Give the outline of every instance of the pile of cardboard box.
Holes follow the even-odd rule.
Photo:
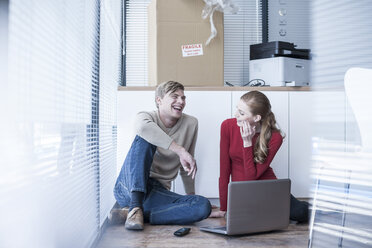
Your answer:
[[[186,86],[223,86],[223,50],[224,46],[223,39],[224,35],[223,28],[223,14],[220,12],[215,12],[213,18],[217,31],[217,35],[206,47],[205,43],[210,35],[211,31],[210,23],[208,19],[204,20],[201,16],[204,5],[204,0],[152,0],[148,7],[148,41],[149,85],[157,85],[165,81],[172,80],[177,81]]]

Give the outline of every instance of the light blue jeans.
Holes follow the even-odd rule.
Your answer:
[[[155,224],[188,224],[202,220],[208,217],[211,211],[211,205],[208,199],[202,196],[196,195],[180,195],[168,190],[159,182],[155,179],[149,177],[150,170],[154,155],[156,151],[156,147],[137,135],[134,140],[125,160],[115,185],[114,192],[115,197],[118,203],[122,207],[129,206],[132,191],[138,191],[146,193],[143,206],[145,221]]]

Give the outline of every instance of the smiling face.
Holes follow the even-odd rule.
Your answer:
[[[160,115],[163,116],[168,119],[177,119],[181,118],[182,114],[182,112],[186,104],[186,98],[183,90],[180,89],[173,92],[169,92],[165,94],[163,98],[159,97],[156,97],[156,103],[157,103]]]
[[[248,106],[243,100],[239,100],[239,101],[236,108],[235,116],[237,120],[237,125],[239,126],[243,126],[243,122],[246,121],[248,121],[251,126],[255,125],[260,119],[259,115],[253,115]]]

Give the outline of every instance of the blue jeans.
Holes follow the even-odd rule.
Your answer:
[[[155,179],[149,177],[150,170],[154,155],[156,151],[156,147],[137,135],[134,140],[125,160],[115,185],[114,192],[115,197],[118,203],[122,207],[129,206],[131,196],[131,192],[136,191],[144,192],[145,196],[143,206],[145,220],[153,224],[188,224],[202,220],[208,217],[211,211],[211,206],[209,200],[202,196],[196,195],[180,195],[168,190],[159,182]]]

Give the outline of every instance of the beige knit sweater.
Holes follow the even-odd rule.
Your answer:
[[[183,181],[186,194],[195,193],[194,180],[189,175],[188,177],[181,164],[178,155],[169,149],[170,144],[174,141],[179,145],[183,147],[194,157],[194,154],[198,130],[198,122],[196,118],[186,114],[182,114],[182,116],[172,128],[166,128],[160,119],[157,109],[156,111],[144,112],[138,112],[135,123],[136,129],[136,134],[157,147],[154,157],[150,173],[150,177],[156,179],[164,185],[167,189],[171,189],[171,181],[176,178],[179,171]]]

